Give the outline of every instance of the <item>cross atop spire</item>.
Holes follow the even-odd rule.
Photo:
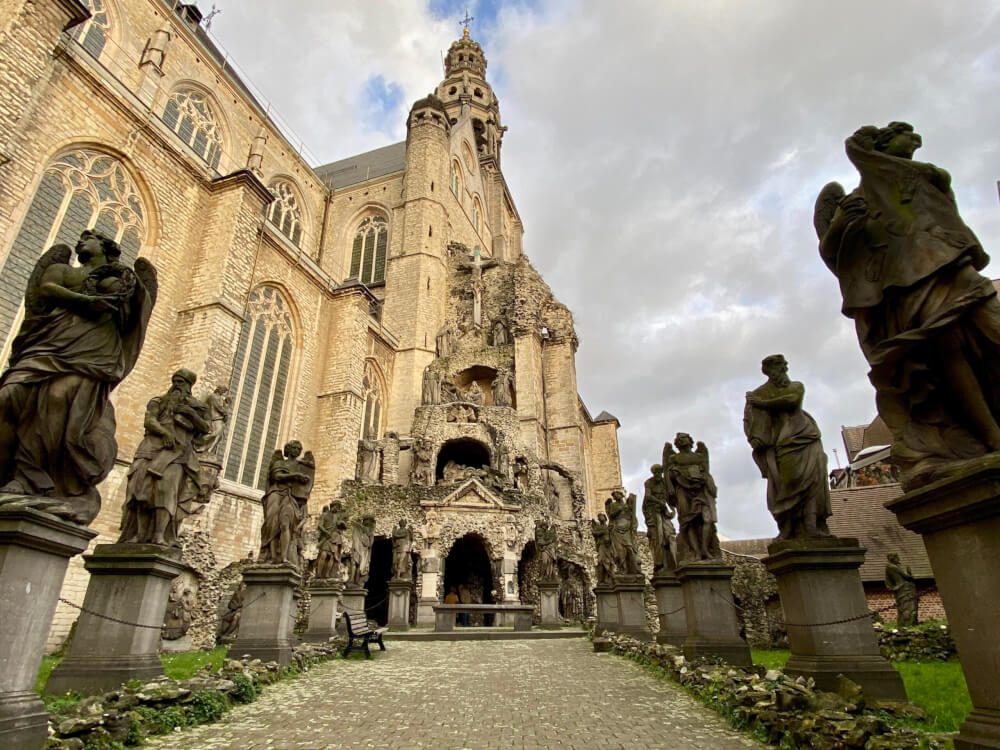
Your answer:
[[[460,21],[464,28],[463,31],[463,37],[470,37],[469,27],[469,23],[475,19],[469,15],[469,10],[466,6],[465,18]]]

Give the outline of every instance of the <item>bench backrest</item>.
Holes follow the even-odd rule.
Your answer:
[[[362,635],[369,632],[367,618],[365,613],[351,613],[344,611],[345,623],[348,629],[349,634],[354,635]]]

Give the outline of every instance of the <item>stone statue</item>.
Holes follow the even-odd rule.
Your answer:
[[[553,480],[549,478],[546,483],[545,490],[545,494],[548,508],[551,514],[558,514],[560,507],[560,493],[558,488]]]
[[[417,438],[414,444],[414,454],[413,467],[411,473],[411,482],[416,485],[427,486],[433,484],[434,473],[431,464],[433,457],[433,444],[425,438]]]
[[[460,400],[460,395],[456,386],[450,380],[442,379],[440,388],[441,396],[441,403],[451,403]]]
[[[522,456],[517,456],[514,461],[513,467],[514,479],[514,484],[515,488],[523,491],[527,488],[529,476],[529,470],[527,460]]]
[[[440,330],[436,337],[436,353],[438,357],[449,357],[453,352],[453,335],[450,327],[445,326]]]
[[[226,611],[221,618],[218,640],[234,638],[238,632],[241,613],[244,603],[246,588],[245,584],[241,581],[229,600]]]
[[[341,562],[343,555],[344,533],[347,529],[347,521],[343,513],[342,505],[339,501],[335,501],[323,509],[317,526],[318,552],[315,564],[315,579],[320,580],[328,580],[339,581],[341,577]]]
[[[898,553],[888,553],[887,558],[887,563],[885,571],[885,580],[886,586],[894,595],[897,611],[897,626],[912,626],[917,624],[918,616],[918,601],[915,580],[909,567],[903,568]]]
[[[267,489],[263,499],[264,518],[261,533],[261,542],[258,563],[277,565],[287,564],[295,568],[300,568],[303,529],[307,516],[307,506],[315,475],[315,463],[312,453],[307,451],[301,458],[302,446],[299,441],[291,441],[284,446],[284,451],[275,451],[269,463]]]
[[[381,451],[376,440],[369,438],[359,440],[359,445],[357,479],[362,482],[371,484],[379,482],[380,476]]]
[[[165,640],[177,640],[186,635],[191,625],[195,601],[193,591],[189,588],[183,588],[180,581],[176,580],[171,589],[161,631],[161,637]]]
[[[677,549],[678,562],[695,562],[722,558],[716,529],[717,517],[716,503],[717,489],[709,470],[708,448],[701,442],[697,442],[697,450],[692,450],[693,440],[686,433],[678,433],[675,438],[676,453],[669,442],[665,443],[663,453],[668,502],[676,510],[679,526]]]
[[[558,539],[556,527],[540,519],[535,521],[535,546],[539,561],[539,577],[542,582],[553,582],[559,580],[557,557]]]
[[[393,564],[393,580],[412,580],[412,562],[413,534],[405,520],[401,518],[392,534]]]
[[[494,468],[504,484],[509,484],[511,480],[511,467],[510,450],[503,441],[499,441],[496,445],[494,456]]]
[[[500,369],[492,384],[493,406],[508,407],[512,406],[513,399],[512,394],[512,379],[509,371],[505,369]]]
[[[216,457],[220,446],[231,411],[231,400],[226,386],[218,386],[205,400],[209,413],[211,428],[208,434],[202,437],[197,450],[207,458]]]
[[[437,374],[429,366],[424,369],[422,385],[422,405],[436,405],[441,403],[441,381]]]
[[[831,536],[825,519],[832,513],[829,488],[826,455],[823,450],[819,428],[813,418],[801,408],[805,390],[802,384],[789,379],[787,362],[782,354],[767,356],[762,363],[762,369],[769,381],[747,394],[744,416],[744,431],[751,446],[754,460],[767,484],[767,505],[779,528],[779,540],[800,539]]]
[[[607,517],[604,513],[599,513],[597,520],[591,520],[591,532],[595,542],[597,561],[595,577],[598,584],[612,584],[614,572],[614,559],[611,542],[611,532]]]
[[[620,576],[641,575],[638,546],[636,508],[636,496],[630,493],[626,501],[623,490],[614,490],[611,497],[606,500],[605,507],[610,529],[611,550],[616,574]]]
[[[179,546],[178,533],[184,519],[204,509],[207,498],[201,491],[201,468],[195,445],[211,431],[209,406],[192,396],[192,387],[196,380],[195,373],[181,368],[172,377],[171,388],[162,396],[155,397],[147,403],[144,422],[145,434],[136,451],[128,476],[125,502],[122,513],[120,542]]]
[[[442,480],[446,483],[452,483],[461,481],[465,477],[465,473],[468,467],[453,460],[447,461],[442,469]]]
[[[493,345],[498,347],[510,345],[510,339],[508,330],[502,319],[498,318],[494,323],[492,328],[493,336]]]
[[[375,518],[371,515],[366,515],[356,520],[352,526],[352,544],[349,577],[349,584],[356,588],[362,588],[366,582],[369,574],[371,551],[374,540]]]
[[[651,468],[652,476],[645,481],[642,509],[647,528],[647,537],[654,564],[654,574],[662,572],[672,573],[676,567],[675,546],[676,542],[673,526],[671,520],[675,514],[667,500],[667,493],[661,465],[655,463]]]
[[[931,164],[912,160],[922,141],[909,124],[894,121],[886,127],[863,126],[846,140],[847,156],[860,173],[860,185],[848,195],[837,182],[826,185],[817,199],[814,222],[820,241],[820,255],[839,280],[843,300],[842,313],[854,320],[860,346],[871,368],[868,376],[875,388],[878,411],[893,435],[892,456],[900,471],[904,491],[958,471],[966,461],[1000,449],[1000,404],[994,383],[1000,382],[1000,304],[990,280],[979,273],[990,259],[959,215],[947,172]]]
[[[484,403],[484,394],[477,381],[473,380],[463,395],[465,401],[481,407]]]
[[[115,410],[109,400],[111,392],[133,368],[141,349],[158,289],[155,269],[145,258],[137,258],[133,269],[121,263],[118,244],[95,231],[83,231],[75,248],[79,266],[71,264],[72,249],[64,244],[55,245],[42,255],[31,274],[25,292],[25,316],[12,346],[8,367],[0,377],[0,506],[12,502],[42,509],[76,523],[89,524],[99,513],[101,498],[96,486],[110,473],[117,455]]]

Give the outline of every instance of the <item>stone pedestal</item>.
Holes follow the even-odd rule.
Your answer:
[[[963,472],[908,493],[886,505],[904,527],[922,535],[958,651],[973,707],[954,740],[956,750],[1000,749],[1000,626],[997,619],[997,610],[1000,603],[1000,457],[993,455],[968,464]]]
[[[704,657],[718,658],[734,666],[750,666],[752,662],[749,646],[739,635],[739,626],[731,589],[732,567],[719,560],[684,564],[678,567],[676,573],[682,585],[686,619],[687,635],[683,647],[685,657],[692,659]]]
[[[294,592],[300,581],[300,574],[290,566],[258,565],[247,568],[243,574],[243,581],[246,586],[238,636],[229,649],[231,658],[241,658],[245,655],[267,662],[274,661],[283,667],[290,663],[294,640],[291,624],[292,620]]]
[[[788,674],[813,678],[820,690],[835,691],[838,675],[842,674],[861,686],[868,697],[891,700],[906,700],[902,679],[880,652],[859,573],[866,552],[854,538],[823,538],[772,542],[768,548],[769,556],[763,560],[767,570],[776,577],[785,618],[791,654],[784,671]]]
[[[537,584],[540,600],[540,626],[545,626],[558,625],[562,623],[559,615],[559,592],[560,584],[556,581],[541,581]]]
[[[437,598],[420,598],[417,605],[416,626],[434,626],[435,620],[433,606],[440,603]]]
[[[388,626],[390,631],[407,631],[409,627],[409,610],[412,582],[408,580],[399,580],[393,579],[388,582],[389,596]]]
[[[83,557],[90,577],[77,627],[67,655],[52,672],[45,689],[46,694],[59,695],[71,691],[86,695],[110,691],[133,679],[148,680],[164,674],[159,657],[160,635],[172,582],[184,569],[180,549],[150,544],[103,544],[96,547],[93,554]]]
[[[193,646],[192,639],[188,634],[176,639],[161,639],[160,648],[160,653],[181,653],[195,650]]]
[[[617,595],[612,584],[598,584],[594,589],[596,600],[597,621],[595,631],[595,636],[599,636],[606,631],[614,632],[618,625],[618,613]]]
[[[45,745],[48,728],[48,715],[41,700],[33,691],[69,558],[84,551],[89,542],[98,534],[84,527],[62,521],[48,514],[28,509],[7,508],[0,511],[0,659],[0,747],[39,749]]]
[[[367,589],[361,587],[357,587],[347,584],[344,589],[341,601],[341,613],[336,626],[338,634],[346,635],[346,627],[344,624],[342,615],[345,610],[351,613],[365,612],[365,599],[367,595]]]
[[[674,574],[661,572],[652,578],[652,584],[654,588],[657,602],[659,630],[656,636],[657,643],[675,646],[681,649],[687,636],[687,626],[682,587],[680,581]]]
[[[617,600],[617,620],[615,631],[642,640],[652,640],[647,622],[644,597],[645,587],[645,581],[642,575],[616,577],[614,587]]]
[[[302,637],[305,642],[327,642],[337,634],[336,628],[339,615],[338,605],[343,589],[343,585],[340,581],[332,580],[319,580],[314,582],[309,586],[310,600],[310,609],[308,626]]]

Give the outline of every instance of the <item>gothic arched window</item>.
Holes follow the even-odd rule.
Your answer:
[[[250,293],[246,317],[237,350],[229,392],[234,400],[228,439],[224,475],[226,479],[244,485],[263,489],[266,483],[269,459],[277,446],[294,347],[294,329],[289,305],[280,291],[273,286],[262,286]]]
[[[461,170],[456,161],[453,161],[451,165],[450,182],[451,190],[456,197],[460,199],[462,186],[461,177]]]
[[[47,166],[2,269],[3,284],[0,288],[0,343],[9,342],[19,326],[22,313],[22,296],[34,264],[43,252],[56,243],[64,243],[74,248],[82,230],[93,229],[119,242],[124,263],[132,263],[146,235],[146,212],[135,183],[122,162],[110,155],[91,149],[74,149],[59,156]],[[7,346],[0,355],[6,363]]]
[[[279,180],[272,183],[268,188],[276,199],[265,209],[267,219],[296,246],[300,246],[302,234],[302,212],[294,190],[288,182]]]
[[[91,12],[91,17],[85,22],[76,27],[73,31],[73,36],[88,53],[95,58],[100,58],[107,41],[110,27],[109,17],[104,0],[82,0]]]
[[[383,399],[381,380],[372,364],[368,362],[365,367],[365,372],[363,381],[362,396],[364,406],[360,437],[364,438],[379,439],[382,433]]]
[[[218,168],[222,151],[222,139],[217,119],[205,95],[192,89],[182,89],[171,94],[164,109],[162,120],[172,130],[186,143],[207,163],[213,168]]]
[[[370,216],[362,221],[357,230],[353,240],[352,253],[349,277],[358,279],[365,284],[379,283],[385,281],[385,272],[388,224],[385,218],[381,216]]]
[[[474,200],[472,215],[472,220],[475,231],[479,233],[481,229],[482,218],[481,215],[481,206],[478,198]]]

